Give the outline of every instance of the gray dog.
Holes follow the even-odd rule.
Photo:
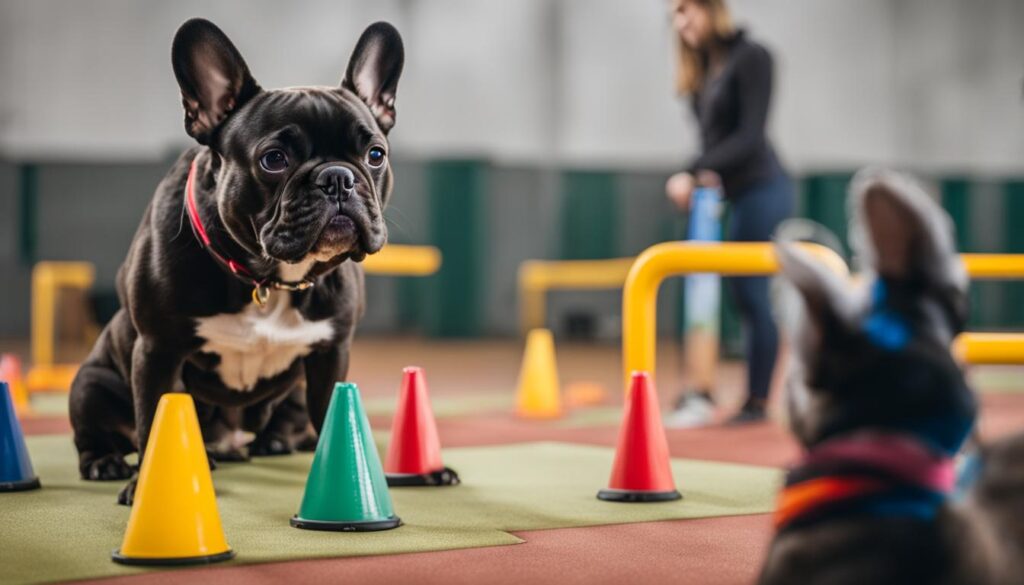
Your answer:
[[[777,532],[761,577],[762,584],[984,584],[1024,582],[1021,560],[1024,549],[1024,437],[1013,438],[980,452],[981,471],[966,498],[952,499],[956,476],[953,458],[971,434],[977,411],[976,399],[948,348],[966,323],[968,278],[956,253],[951,220],[910,178],[895,173],[868,170],[855,177],[851,190],[854,244],[870,270],[867,286],[856,288],[790,243],[777,246],[784,275],[799,290],[806,312],[797,339],[797,358],[787,384],[787,404],[792,432],[807,451],[802,462],[789,473],[775,517]]]

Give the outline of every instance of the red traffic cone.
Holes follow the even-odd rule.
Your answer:
[[[615,460],[608,488],[600,491],[597,497],[602,500],[620,502],[653,502],[675,500],[683,497],[676,489],[671,469],[667,439],[662,425],[656,392],[648,374],[644,372],[633,372],[629,397],[620,431]]]
[[[392,427],[392,433],[384,468],[388,485],[393,487],[410,486],[439,486],[456,485],[461,482],[456,472],[444,466],[441,459],[440,444],[436,423],[429,400],[427,387],[422,368],[406,366],[403,370],[403,379]]]

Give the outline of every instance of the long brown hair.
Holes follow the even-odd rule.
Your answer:
[[[676,77],[676,90],[679,95],[691,95],[700,89],[704,82],[707,74],[707,60],[703,50],[689,47],[683,41],[680,34],[675,34],[678,48],[678,55]],[[730,38],[736,33],[730,11],[723,0],[672,0],[673,10],[677,10],[681,5],[687,2],[693,2],[699,4],[709,12],[712,24],[714,41],[721,42]]]

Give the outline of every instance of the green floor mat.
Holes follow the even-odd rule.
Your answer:
[[[562,428],[607,427],[618,427],[622,421],[624,409],[620,406],[611,406],[599,405],[570,410],[566,417],[555,422],[555,426]]]
[[[993,366],[991,367],[980,367],[968,370],[968,381],[977,391],[985,393],[1024,393],[1024,370],[1016,366]]]
[[[432,397],[431,402],[436,418],[446,418],[500,412],[511,412],[514,408],[514,397],[510,394],[488,393],[444,396]],[[45,392],[33,394],[31,398],[32,407],[35,414],[53,416],[68,414],[68,395],[64,393]],[[364,398],[364,407],[369,416],[391,416],[395,411],[397,398],[393,396],[377,396]]]
[[[516,445],[446,449],[445,462],[461,474],[464,484],[450,489],[393,488],[395,508],[406,524],[396,530],[374,533],[329,533],[298,530],[288,526],[288,519],[297,510],[311,458],[308,454],[259,459],[250,464],[223,464],[213,475],[226,536],[238,557],[228,563],[250,563],[309,558],[392,554],[514,544],[522,541],[506,531],[555,528],[770,512],[781,473],[771,468],[682,460],[673,460],[673,470],[685,499],[675,502],[637,505],[600,502],[594,495],[607,481],[613,457],[612,449],[559,443],[528,443]],[[59,581],[136,573],[147,570],[116,565],[109,560],[110,551],[119,547],[129,510],[114,503],[121,483],[84,482],[77,478],[74,449],[68,436],[29,437],[29,448],[44,489],[31,492],[0,494],[0,581],[6,585]]]
[[[498,412],[511,412],[514,407],[514,398],[509,394],[485,393],[448,396],[431,396],[432,409],[436,417],[443,418],[483,414]],[[364,407],[368,415],[375,416],[381,416],[392,415],[396,408],[396,397],[369,397],[364,399]]]

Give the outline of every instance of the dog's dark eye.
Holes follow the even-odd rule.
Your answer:
[[[288,166],[288,161],[287,156],[282,150],[274,149],[263,154],[260,159],[260,165],[263,170],[270,173],[279,173],[284,171]]]
[[[385,159],[385,153],[383,149],[377,146],[370,148],[367,154],[367,161],[371,167],[380,167],[383,163]]]

